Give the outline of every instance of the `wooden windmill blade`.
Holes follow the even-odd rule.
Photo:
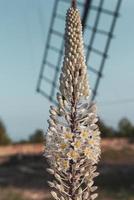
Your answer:
[[[122,0],[110,0],[112,1],[104,0],[81,0],[77,1],[78,7],[81,12],[83,28],[85,52],[87,67],[90,72],[91,76],[91,85],[93,93],[92,98],[93,99],[96,97],[101,78],[103,77],[103,72],[105,64],[106,59],[108,56],[108,52],[113,34],[116,22],[119,15],[119,12]],[[37,86],[37,91],[46,98],[55,104],[55,99],[58,87],[58,82],[60,69],[62,65],[64,48],[64,36],[65,18],[65,14],[70,5],[70,0],[55,0],[52,13],[51,20],[46,43],[44,54],[40,71]]]

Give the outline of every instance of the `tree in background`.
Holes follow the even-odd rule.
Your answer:
[[[7,145],[11,143],[11,140],[7,134],[6,129],[3,122],[1,120],[0,123],[0,145]]]
[[[126,118],[124,118],[120,120],[118,126],[118,135],[121,137],[132,137],[130,138],[134,137],[134,125]]]
[[[118,125],[118,129],[117,130],[112,127],[111,127],[107,125],[101,120],[99,120],[98,124],[100,128],[101,134],[101,135],[103,138],[106,137],[127,137],[131,139],[134,138],[134,126],[127,118],[123,118],[119,121]]]
[[[29,142],[32,143],[43,143],[44,141],[44,135],[43,130],[39,129],[37,129],[29,138]]]
[[[98,125],[100,129],[101,133],[101,137],[104,137],[102,138],[107,137],[116,137],[117,136],[116,133],[117,133],[113,128],[108,126],[101,120],[99,120],[98,123]]]

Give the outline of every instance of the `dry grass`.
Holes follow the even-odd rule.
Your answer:
[[[44,148],[43,145],[44,144],[15,144],[17,145],[1,146],[0,147],[0,157],[11,156],[18,154],[25,155],[30,154],[28,155],[33,154],[38,154],[42,153]]]
[[[27,155],[28,154],[39,154],[43,152],[44,150],[43,144],[16,144],[18,145],[1,146],[0,147],[0,157],[7,156],[9,156],[19,154]],[[128,140],[127,139],[117,138],[119,139],[113,138],[109,139],[103,139],[102,142],[102,152],[104,152],[110,149],[111,150],[121,151],[121,150],[125,149],[129,149],[134,150],[134,143],[130,144]]]
[[[46,182],[49,178],[47,173],[44,171],[47,165],[46,161],[42,157],[43,145],[39,144],[35,145],[29,144],[24,145],[19,145],[4,147],[0,147],[0,200],[51,200],[48,190],[46,186]],[[99,196],[98,200],[134,200],[134,169],[133,171],[134,163],[134,144],[129,144],[128,140],[120,139],[109,139],[111,140],[105,139],[102,142],[102,157],[101,162],[99,167],[100,175],[97,180],[97,184],[100,189]],[[9,156],[12,155],[12,157]]]
[[[19,189],[11,188],[4,188],[6,189],[0,188],[0,200],[50,200],[52,199],[48,192],[47,191],[42,192],[38,191],[24,191]],[[121,189],[117,191],[107,190],[100,190],[98,199],[101,200],[134,200],[134,192],[129,191],[122,189]]]
[[[10,187],[6,187],[4,188],[0,188],[0,200],[45,200],[50,199],[50,193],[48,191],[32,190],[26,190],[25,188],[25,190],[18,188]]]
[[[15,189],[9,188],[0,188],[0,200],[29,200],[31,199],[27,199],[17,191],[13,190]]]
[[[134,193],[131,192],[127,190],[121,189],[117,191],[105,190],[99,192],[99,196],[98,199],[101,200],[134,200]]]

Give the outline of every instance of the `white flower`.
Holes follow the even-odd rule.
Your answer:
[[[77,161],[77,160],[79,157],[79,153],[76,151],[71,149],[67,154],[68,158],[68,159],[72,160]]]
[[[45,153],[47,157],[51,167],[48,172],[54,176],[56,180],[54,183],[49,182],[50,186],[55,188],[58,193],[52,191],[51,193],[53,197],[57,200],[62,199],[62,200],[69,199],[67,200],[75,199],[79,200],[94,199],[98,196],[90,193],[94,192],[96,187],[93,186],[93,178],[98,174],[94,172],[96,169],[94,165],[97,164],[100,156],[100,133],[96,124],[97,120],[96,113],[96,106],[91,103],[89,99],[91,94],[90,89],[88,85],[87,74],[87,69],[83,52],[83,48],[82,29],[79,11],[73,7],[68,10],[66,18],[65,41],[65,54],[60,79],[60,93],[57,94],[58,105],[56,108],[51,106],[50,113],[49,127],[47,132]]]

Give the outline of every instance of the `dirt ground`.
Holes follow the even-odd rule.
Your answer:
[[[49,189],[47,185],[47,180],[50,180],[51,178],[46,171],[48,165],[45,159],[42,154],[29,152],[29,154],[17,154],[5,156],[0,156],[0,200],[44,200],[51,199],[50,196]],[[99,188],[99,200],[134,200],[134,151],[133,147],[125,146],[122,148],[114,148],[112,147],[103,149],[102,156],[98,169],[100,175],[95,181]]]

